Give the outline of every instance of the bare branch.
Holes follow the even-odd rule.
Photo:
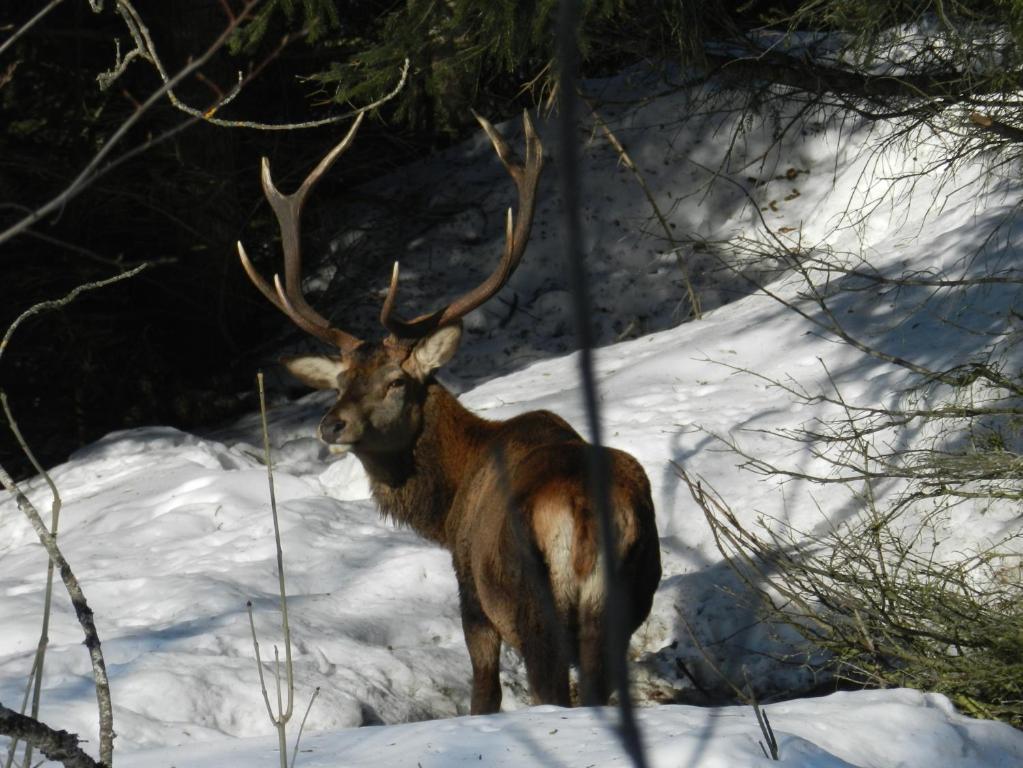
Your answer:
[[[216,117],[217,112],[232,101],[240,92],[262,69],[263,64],[243,76],[239,71],[236,83],[227,94],[221,94],[212,106],[200,109],[188,105],[178,97],[146,24],[130,0],[117,0],[117,11],[124,21],[134,42],[134,48],[122,58],[118,47],[115,65],[111,70],[100,75],[98,79],[101,89],[106,89],[121,76],[132,60],[138,58],[149,62],[157,72],[164,84],[167,97],[175,108],[199,120],[222,127],[243,128],[267,131],[286,131],[319,127],[345,121],[360,114],[374,110],[394,98],[405,85],[410,67],[410,60],[405,58],[397,85],[388,93],[370,104],[346,113],[316,120],[288,123],[266,123],[258,121],[234,120]],[[234,28],[257,2],[248,0],[240,15],[227,13],[229,27]],[[274,57],[292,39],[286,35],[276,50],[265,59],[263,65]]]
[[[18,27],[7,40],[0,44],[0,55],[3,55],[9,47],[60,4],[64,0],[50,0],[50,2],[36,13],[36,15]]]
[[[0,401],[11,428],[35,468],[44,476],[53,496],[51,512],[51,530],[47,529],[34,505],[23,493],[4,468],[0,464],[0,484],[12,494],[34,528],[50,558],[48,584],[52,583],[52,571],[54,567],[59,571],[86,638],[85,643],[90,653],[99,711],[100,751],[101,760],[107,765],[112,765],[113,740],[114,736],[112,707],[104,658],[92,614],[78,581],[57,545],[56,536],[60,507],[60,496],[51,478],[40,466],[22,436],[8,406],[5,394],[0,390]],[[151,265],[143,265],[107,279],[79,286],[60,299],[38,303],[19,315],[9,327],[0,342],[0,359],[9,345],[15,331],[26,320],[45,311],[66,306],[82,293],[100,288],[134,277]],[[49,614],[50,589],[48,585],[43,627],[34,668],[37,691],[41,680]],[[38,712],[38,694],[32,711]]]
[[[55,730],[35,719],[20,714],[0,704],[0,733],[17,740],[23,740],[39,749],[47,759],[60,763],[67,768],[105,768],[108,764],[96,761],[81,749],[77,735],[64,731]]]
[[[51,613],[54,575],[54,562],[51,558],[47,564],[46,584],[44,594],[43,617],[38,644],[32,667],[31,677],[33,681],[31,715],[32,719],[38,719],[42,690],[42,682],[46,652],[48,645],[48,632]],[[50,534],[57,536],[62,501],[58,490],[50,475],[40,464],[23,436],[10,408],[5,393],[0,389],[0,403],[9,426],[23,452],[37,473],[43,477],[51,492],[51,515]],[[14,738],[9,745],[7,767],[12,763],[18,741]],[[24,758],[24,765],[31,765],[32,745],[26,747]]]
[[[91,659],[99,713],[100,758],[107,766],[112,765],[113,741],[115,734],[113,728],[113,714],[108,677],[99,637],[92,614],[77,578],[57,545],[56,539],[47,529],[34,505],[21,491],[4,469],[0,465],[0,482],[14,497],[19,507],[23,511],[59,572],[70,597],[72,605],[85,636],[85,643]]]
[[[238,25],[245,19],[255,0],[248,0],[242,12],[228,24],[205,51],[189,63],[160,87],[153,91],[114,132],[73,180],[59,193],[48,202],[31,212],[0,233],[0,245],[73,200],[96,175],[97,171],[118,144],[137,123],[148,110],[184,79],[204,66],[227,41]]]
[[[112,277],[78,286],[61,299],[45,301],[34,305],[19,315],[11,324],[0,341],[0,359],[6,350],[15,331],[27,319],[43,312],[63,307],[70,303],[82,293],[101,288],[134,277],[152,265],[144,264]]]

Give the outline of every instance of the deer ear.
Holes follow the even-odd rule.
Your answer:
[[[441,327],[417,343],[404,366],[407,372],[418,379],[423,380],[450,360],[457,350],[462,332],[460,323]]]
[[[326,356],[297,356],[281,358],[281,362],[291,374],[310,387],[317,389],[339,389],[338,377],[348,368],[348,363],[342,358]]]

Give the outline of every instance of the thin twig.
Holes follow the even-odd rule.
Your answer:
[[[701,303],[690,277],[688,268],[682,255],[681,246],[675,238],[669,224],[645,178],[615,134],[590,101],[582,100],[589,108],[593,119],[600,128],[609,142],[618,154],[621,161],[633,174],[647,199],[675,255],[694,319],[702,319]]]
[[[281,718],[285,723],[291,716],[293,711],[294,693],[292,655],[285,582],[284,565],[274,481],[267,419],[263,373],[260,371],[257,376],[264,447],[264,454],[267,470],[269,493],[274,529],[282,625],[284,637],[286,673],[288,687],[287,706],[281,710]]]
[[[762,750],[765,756],[774,761],[780,761],[780,755],[777,740],[769,721],[766,711],[763,711],[754,699],[752,705],[758,723],[767,743],[766,749],[763,742],[759,742]]]
[[[260,682],[261,690],[268,714],[272,722],[276,725],[276,719],[265,683],[263,668],[259,647],[258,639],[256,633],[252,611],[252,600],[246,602],[246,606],[249,619]]]
[[[34,25],[40,21],[51,11],[64,0],[52,0],[34,16],[26,22],[21,25],[11,36],[0,45],[0,56],[17,40],[31,29]]]
[[[15,331],[24,321],[33,316],[54,309],[62,308],[71,302],[82,293],[104,287],[134,277],[152,265],[144,264],[127,271],[105,279],[78,286],[60,299],[43,301],[34,305],[19,315],[8,328],[0,342],[0,359],[6,350]]]
[[[178,108],[189,114],[197,114],[206,122],[217,126],[235,128],[244,128],[267,131],[284,131],[308,129],[339,123],[369,112],[376,109],[396,97],[405,86],[410,68],[410,60],[405,58],[399,80],[395,87],[388,93],[371,103],[341,114],[319,119],[295,123],[273,124],[242,120],[231,120],[215,117],[215,112],[224,104],[219,104],[202,113],[182,105]],[[241,80],[232,93],[239,91],[243,84]]]
[[[24,714],[28,708],[34,685],[35,674],[36,666],[38,662],[38,653],[33,659],[33,663],[27,680],[21,706],[19,712]],[[18,737],[13,737],[8,747],[7,757],[4,764],[4,768],[12,768],[18,744]]]
[[[264,458],[267,469],[270,503],[274,527],[278,573],[278,581],[285,650],[285,672],[287,691],[287,705],[284,704],[280,655],[278,647],[274,645],[274,674],[276,686],[277,712],[272,707],[266,685],[252,611],[251,600],[247,604],[248,614],[262,693],[268,715],[278,734],[280,768],[288,768],[287,758],[286,725],[293,713],[294,695],[294,675],[285,583],[283,558],[271,455],[263,372],[257,373],[257,382],[264,449]],[[308,716],[307,710],[301,726]],[[295,749],[297,755],[297,740]]]
[[[758,742],[765,757],[774,761],[780,761],[780,754],[777,739],[769,720],[766,711],[762,710],[756,698],[749,671],[744,667],[748,700],[753,709],[759,727],[764,737],[764,741]]]
[[[311,711],[313,705],[320,692],[320,687],[317,685],[310,699],[309,703],[301,721],[299,730],[296,736],[290,768],[294,768],[296,764],[300,741],[306,724],[307,719]]]

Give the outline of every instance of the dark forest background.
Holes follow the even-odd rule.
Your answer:
[[[254,407],[253,374],[282,344],[291,326],[252,289],[238,264],[234,243],[244,235],[258,261],[273,258],[276,230],[258,184],[258,157],[272,156],[279,186],[290,190],[347,125],[272,131],[219,126],[183,112],[164,97],[141,109],[162,84],[153,62],[137,58],[104,90],[98,78],[133,46],[123,13],[129,8],[143,21],[165,70],[173,76],[231,27],[224,45],[174,92],[199,110],[218,103],[242,71],[246,85],[215,114],[221,119],[281,124],[345,115],[394,89],[404,59],[410,62],[408,82],[399,94],[371,115],[342,169],[326,178],[317,198],[334,202],[316,207],[305,224],[307,260],[315,261],[336,229],[330,217],[358,185],[477,131],[470,109],[501,120],[525,108],[557,109],[553,31],[558,4],[552,0],[407,0],[403,2],[320,0],[65,1],[7,2],[0,6],[0,229],[0,329],[33,305],[146,262],[155,265],[140,276],[24,322],[0,361],[0,379],[27,439],[45,466],[110,430],[155,423],[191,429],[213,426]],[[1014,93],[1019,89],[1023,3],[1013,0],[871,2],[828,0],[736,3],[634,0],[586,0],[579,32],[585,76],[598,76],[637,66],[680,72],[745,93],[752,107],[780,90],[805,94],[808,105],[841,104],[866,119],[940,121],[953,104],[976,110],[977,119],[959,126],[973,151],[997,152],[1013,162],[1023,122]],[[943,45],[900,66],[898,78],[885,68],[887,31],[904,24],[935,30]],[[138,120],[74,197],[15,235],[8,230],[64,190],[128,119]],[[0,463],[22,476],[29,467],[6,427],[0,434]],[[766,35],[801,30],[800,46],[766,46]],[[36,12],[53,7],[39,22],[25,29]]]

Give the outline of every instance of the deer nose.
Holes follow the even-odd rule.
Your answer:
[[[341,436],[347,426],[347,422],[342,419],[325,420],[320,424],[320,436],[323,441],[329,443],[335,443],[339,442]]]

